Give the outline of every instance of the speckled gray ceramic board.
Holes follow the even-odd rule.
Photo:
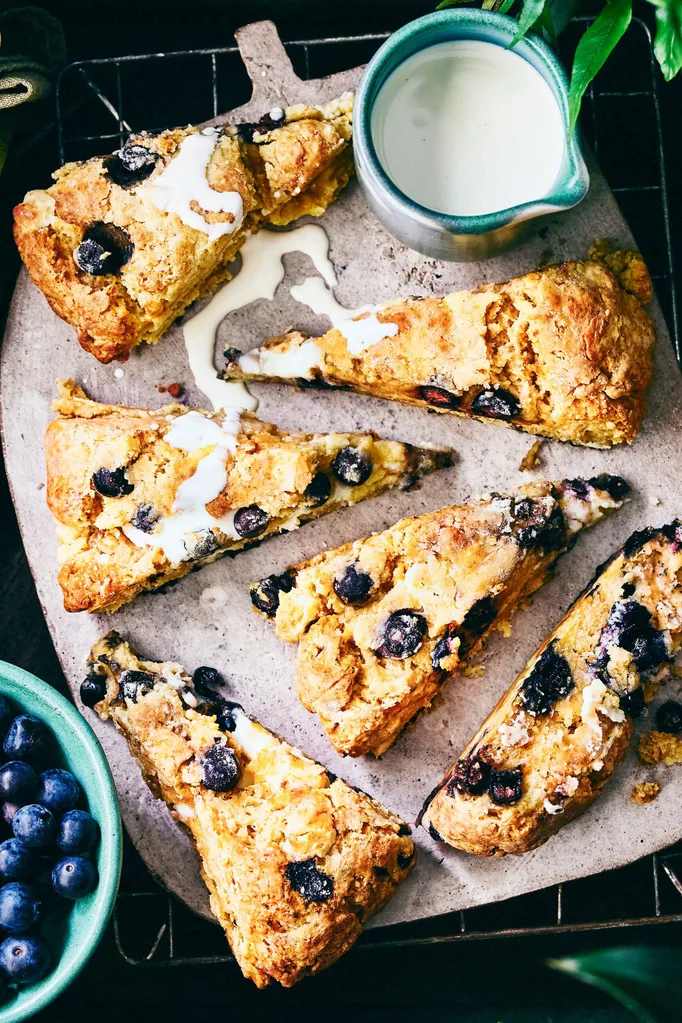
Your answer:
[[[533,438],[497,426],[443,416],[346,393],[302,392],[277,386],[257,385],[261,416],[293,430],[374,429],[391,438],[451,445],[458,455],[454,468],[429,477],[417,493],[392,492],[270,541],[259,548],[201,569],[164,593],[144,597],[110,617],[65,614],[57,584],[54,526],[44,502],[45,475],[42,443],[58,376],[73,376],[95,399],[152,408],[162,403],[157,385],[182,380],[194,406],[203,402],[189,375],[181,328],[176,325],[158,346],[137,348],[118,377],[116,364],[103,367],[79,348],[72,330],[53,314],[24,271],[16,288],[2,354],[2,408],[7,466],[27,553],[56,648],[76,695],[90,645],[103,632],[115,626],[148,657],[217,666],[228,678],[230,694],[266,725],[353,783],[412,821],[426,795],[599,565],[636,527],[666,522],[682,511],[678,481],[682,455],[682,388],[669,337],[656,301],[651,308],[658,334],[655,376],[644,426],[633,447],[604,452],[545,442],[536,474],[552,478],[610,472],[624,475],[635,486],[632,500],[620,513],[584,535],[561,563],[558,576],[535,596],[532,608],[517,613],[509,640],[496,633],[487,650],[482,677],[453,679],[438,706],[425,715],[380,759],[341,760],[330,748],[316,718],[302,709],[293,692],[294,647],[277,641],[272,626],[252,613],[246,584],[317,552],[390,525],[400,517],[463,501],[489,489],[504,490],[529,478],[517,469]],[[682,770],[662,772],[662,794],[645,808],[630,801],[633,783],[648,775],[631,754],[594,808],[539,850],[520,858],[480,860],[436,844],[419,829],[420,860],[410,879],[375,923],[384,924],[426,917],[495,900],[620,865],[682,838]],[[592,168],[592,187],[586,203],[552,223],[546,235],[486,264],[440,264],[393,242],[370,213],[354,183],[323,218],[339,280],[336,296],[348,308],[410,294],[442,293],[511,277],[545,262],[583,256],[595,236],[631,245],[631,235],[599,170]],[[161,803],[152,799],[120,736],[86,712],[105,748],[117,781],[123,817],[132,839],[153,872],[193,908],[207,914],[208,902],[191,845]],[[251,102],[228,117],[251,121],[277,103],[327,100],[356,84],[359,68],[321,81],[299,82],[270,23],[242,29],[237,38],[255,89]],[[287,277],[272,303],[259,301],[229,318],[220,328],[217,358],[227,342],[244,350],[291,325],[317,334],[328,325],[290,297],[289,287],[315,271],[306,256],[286,256]]]

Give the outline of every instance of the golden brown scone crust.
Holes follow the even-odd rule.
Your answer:
[[[279,596],[274,618],[278,637],[297,644],[296,689],[303,706],[317,714],[335,750],[344,755],[381,754],[391,745],[408,722],[432,702],[448,675],[461,670],[495,626],[503,626],[523,599],[544,583],[557,559],[581,528],[621,505],[627,486],[617,477],[601,477],[592,481],[540,482],[521,487],[510,496],[495,495],[478,503],[451,507],[400,522],[385,531],[319,555],[289,570],[294,586]],[[423,632],[416,648],[404,651],[402,657],[382,652],[382,635],[387,623],[406,610]],[[352,585],[360,578],[366,592],[347,600],[349,572]],[[252,587],[252,598],[257,608],[260,593],[267,595],[269,579]]]
[[[527,432],[582,444],[604,447],[633,440],[643,419],[645,394],[652,373],[653,326],[641,303],[652,295],[646,264],[636,252],[609,253],[609,266],[598,260],[571,262],[538,270],[504,283],[451,294],[444,297],[408,298],[382,307],[376,314],[380,322],[397,326],[397,332],[360,350],[351,350],[339,327],[314,340],[319,350],[318,365],[309,372],[312,378],[380,397],[425,406],[435,410],[501,422]],[[297,332],[267,342],[259,351],[290,353],[309,340]],[[243,370],[237,361],[228,368],[228,376],[241,379],[279,379],[274,373],[251,372],[254,354],[249,352]]]
[[[270,517],[258,539],[297,527],[302,522],[371,496],[393,485],[410,485],[424,474],[451,463],[450,451],[427,450],[380,439],[371,434],[288,435],[248,414],[242,415],[234,452],[226,456],[226,484],[217,497],[205,506],[211,516],[209,548],[194,533],[180,559],[166,553],[153,539],[171,518],[180,486],[192,477],[213,448],[211,444],[191,452],[168,443],[165,438],[181,417],[197,411],[175,403],[153,411],[91,402],[71,380],[61,385],[61,397],[54,405],[58,415],[46,432],[47,502],[58,523],[60,569],[58,577],[67,610],[113,611],[145,590],[157,588],[222,555],[248,547],[254,539],[221,530],[216,520],[234,510],[256,505]],[[373,469],[367,481],[355,487],[341,486],[332,476],[332,464],[338,453],[349,445],[369,458]],[[99,469],[124,470],[127,493],[115,497],[103,496],[93,486],[93,474]],[[317,507],[304,492],[320,471],[329,476],[331,497]],[[138,520],[141,510],[147,531],[134,542],[123,532]],[[222,423],[224,412],[198,412],[210,423]]]
[[[466,852],[484,856],[522,853],[537,847],[592,804],[624,756],[632,731],[631,714],[642,712],[644,697],[669,670],[682,638],[682,524],[678,520],[666,527],[636,532],[614,556],[536,654],[426,802],[421,823],[436,837]]]
[[[232,232],[212,240],[206,232],[185,224],[176,213],[165,212],[152,201],[155,180],[173,160],[185,139],[202,131],[198,128],[167,130],[157,135],[133,135],[128,141],[158,155],[153,174],[135,186],[121,187],[106,174],[107,156],[66,165],[55,173],[55,184],[46,190],[31,191],[14,211],[16,243],[28,271],[56,313],[75,328],[81,345],[103,363],[122,357],[142,341],[155,342],[195,299],[208,294],[231,275],[227,268],[248,236],[266,223],[285,224],[306,213],[320,215],[347,182],[353,170],[350,146],[353,98],[349,95],[322,108],[290,107],[281,126],[253,133],[253,141],[242,141],[235,128],[224,127],[207,167],[207,181],[216,192],[238,192],[243,205],[243,220]],[[101,222],[124,229],[134,247],[132,256],[118,272],[96,276],[79,269],[72,255],[89,226]],[[206,223],[234,222],[233,214],[207,212]]]
[[[96,707],[103,718],[111,717],[128,742],[153,793],[165,801],[175,818],[189,829],[201,859],[202,873],[210,893],[212,911],[224,929],[242,972],[261,989],[274,980],[286,987],[332,964],[354,943],[367,919],[381,908],[413,867],[415,851],[409,828],[396,816],[248,718],[240,709],[233,711],[234,731],[221,731],[213,709],[192,690],[189,677],[179,664],[142,661],[115,632],[96,643],[91,654],[92,668],[107,677],[107,697]],[[227,793],[210,790],[202,784],[201,756],[216,745],[230,745],[240,760],[241,776],[237,786]],[[306,863],[324,875],[322,897],[309,901],[288,879],[286,872],[292,863]],[[120,695],[119,680],[126,669],[150,673],[145,686],[137,691],[137,701]],[[256,744],[243,743],[244,734]]]

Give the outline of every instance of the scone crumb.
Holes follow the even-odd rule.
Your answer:
[[[631,798],[633,802],[639,805],[645,805],[655,800],[661,791],[661,786],[659,782],[655,781],[637,783],[632,789]]]
[[[648,500],[649,505],[656,507],[661,504],[661,499],[657,495],[649,495]]]
[[[512,634],[512,623],[508,620],[502,620],[495,625],[495,629],[501,633],[505,638],[509,638]]]
[[[482,665],[468,665],[462,673],[466,678],[477,678],[482,676],[485,672],[485,667]]]
[[[160,385],[158,388],[159,393],[167,393],[176,400],[180,398],[184,391],[184,387],[182,383],[176,381],[166,385]]]
[[[643,734],[640,738],[638,748],[639,757],[644,763],[651,764],[664,763],[669,766],[682,762],[682,737],[656,730]]]
[[[534,442],[524,455],[519,465],[519,471],[530,471],[538,464],[540,450],[544,442],[544,438],[540,438]]]

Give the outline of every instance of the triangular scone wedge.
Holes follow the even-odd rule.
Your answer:
[[[536,848],[591,806],[623,758],[632,732],[632,718],[640,715],[659,683],[674,670],[673,662],[682,640],[682,522],[675,521],[666,526],[636,531],[605,565],[532,659],[424,804],[420,819],[433,837],[474,855],[491,856],[523,853]]]
[[[64,166],[54,175],[57,182],[48,189],[29,192],[14,212],[16,243],[28,271],[56,313],[75,328],[81,345],[103,363],[125,355],[140,342],[156,342],[193,301],[210,293],[231,275],[228,266],[247,238],[266,223],[284,225],[305,214],[320,215],[335,198],[352,174],[352,95],[318,108],[301,105],[278,111],[256,124],[203,129],[193,127],[131,136],[118,153]]]
[[[226,934],[242,973],[262,988],[274,979],[286,987],[332,964],[355,942],[368,918],[382,908],[413,867],[415,852],[409,826],[366,794],[355,789],[248,717],[238,704],[221,702],[201,681],[208,669],[195,671],[196,689],[180,664],[142,661],[116,633],[111,633],[93,646],[91,672],[82,688],[86,704],[101,696],[96,708],[103,717],[111,717],[128,742],[152,791],[166,802],[175,818],[188,828],[196,844],[213,911]]]
[[[236,552],[273,535],[397,485],[410,486],[427,473],[452,463],[451,451],[423,449],[365,434],[318,434],[285,433],[247,413],[194,411],[176,403],[153,411],[103,404],[91,400],[70,380],[61,384],[61,397],[53,405],[59,417],[50,424],[45,437],[48,506],[59,523],[59,579],[67,611],[113,611],[143,591],[155,589],[224,554]]]
[[[431,704],[448,675],[461,670],[481,646],[491,629],[505,624],[521,601],[544,583],[556,561],[583,528],[620,506],[629,488],[620,477],[602,476],[591,479],[527,484],[508,496],[497,495],[402,521],[385,531],[321,554],[280,576],[268,577],[252,587],[251,596],[256,609],[275,617],[277,636],[298,644],[295,685],[302,704],[318,716],[333,746],[341,755],[382,754],[417,713]]]
[[[295,331],[244,354],[232,353],[225,374],[230,378],[341,386],[379,397],[420,405],[433,410],[500,422],[527,432],[584,445],[604,447],[633,440],[643,418],[645,395],[652,372],[653,326],[642,305],[651,298],[651,281],[639,253],[620,251],[597,259],[548,267],[501,284],[451,294],[444,297],[406,298],[340,323],[321,337],[313,339]]]

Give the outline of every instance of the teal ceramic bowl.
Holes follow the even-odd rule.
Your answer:
[[[552,217],[578,204],[588,192],[589,179],[576,132],[568,136],[568,80],[556,54],[538,36],[528,35],[515,46],[514,52],[527,61],[541,74],[552,90],[562,114],[567,138],[563,164],[551,192],[533,201],[490,214],[475,216],[455,216],[432,211],[409,198],[395,186],[382,167],[373,142],[371,128],[375,100],[390,75],[409,57],[439,43],[462,39],[478,40],[508,47],[516,34],[518,22],[511,17],[476,8],[470,10],[450,9],[430,14],[411,22],[388,38],[369,63],[358,87],[354,107],[354,151],[358,178],[370,207],[389,232],[406,245],[430,257],[454,261],[469,261],[485,259],[515,244]]]
[[[105,755],[93,732],[77,710],[53,688],[22,669],[0,661],[0,691],[16,708],[40,718],[51,729],[59,748],[55,761],[70,770],[79,781],[86,795],[88,808],[100,825],[101,838],[96,857],[100,883],[92,894],[74,903],[69,913],[48,920],[42,930],[53,954],[53,967],[42,981],[11,994],[0,1010],[0,1023],[14,1023],[27,1019],[43,1009],[66,989],[82,969],[100,941],[112,911],[119,883],[121,863],[121,825],[114,784]]]

